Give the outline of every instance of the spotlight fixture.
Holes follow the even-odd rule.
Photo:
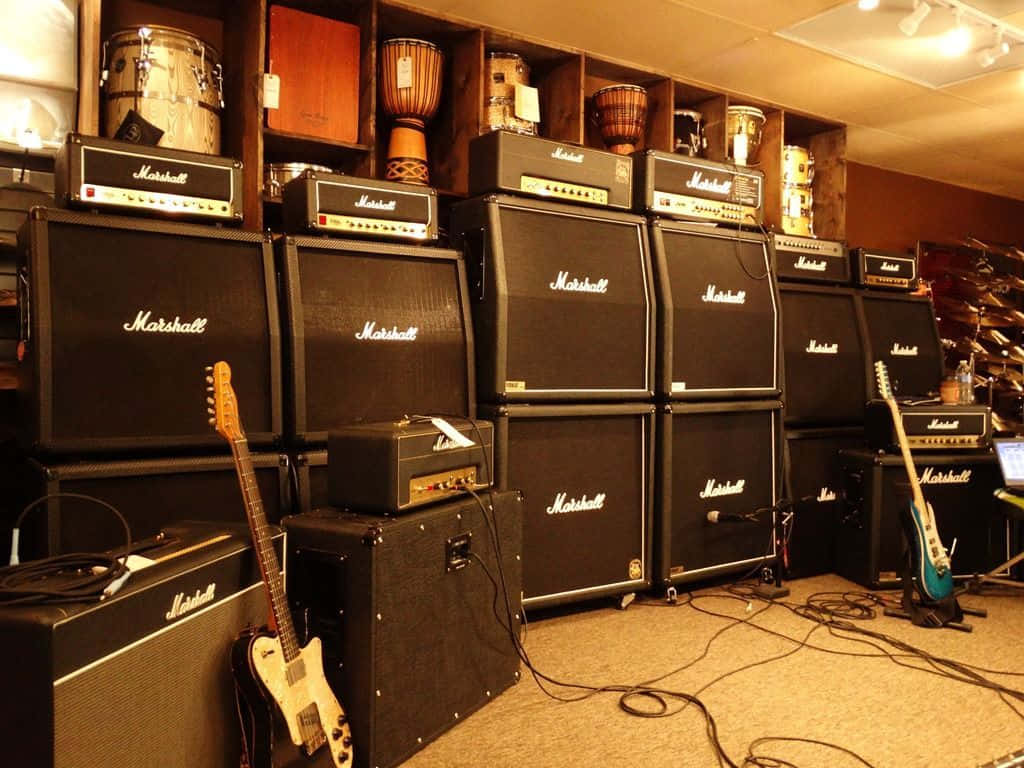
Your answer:
[[[858,0],[858,8],[862,11],[871,11],[877,9],[880,3],[880,0]]]
[[[972,35],[970,28],[964,23],[962,10],[957,6],[954,11],[956,21],[955,26],[944,35],[941,41],[941,51],[944,56],[951,58],[959,57],[964,55],[971,49]]]
[[[931,6],[923,0],[915,0],[915,6],[913,11],[899,22],[898,26],[901,32],[909,37],[914,36],[917,32],[921,24],[931,11]]]
[[[998,59],[1008,54],[1010,50],[1010,43],[1003,40],[1004,31],[1000,28],[997,33],[995,45],[989,48],[985,48],[978,52],[976,59],[979,65],[984,68],[990,67]]]

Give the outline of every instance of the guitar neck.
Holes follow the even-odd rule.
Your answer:
[[[231,441],[232,449],[250,528],[262,575],[268,593],[273,627],[277,632],[286,662],[290,662],[299,656],[300,649],[284,589],[280,566],[263,506],[260,493],[255,481],[251,457],[246,438]]]
[[[895,399],[885,398],[891,412],[894,426],[896,431],[901,452],[911,486],[913,502],[918,509],[923,511],[925,507],[923,496],[904,428],[901,415]]]

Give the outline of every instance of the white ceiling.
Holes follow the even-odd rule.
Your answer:
[[[848,156],[851,160],[1024,200],[1024,69],[1016,67],[938,89],[921,85],[779,37],[774,33],[851,2],[847,0],[568,0],[403,0],[409,4],[669,73],[712,89],[719,89],[848,124]],[[971,4],[1013,26],[1024,27],[1024,13],[1018,0],[979,0]]]

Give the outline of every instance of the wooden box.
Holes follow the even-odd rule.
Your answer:
[[[281,6],[270,6],[268,72],[280,76],[279,108],[267,110],[267,125],[272,130],[314,137],[335,142],[358,143],[359,116],[360,30],[356,25],[314,15]]]

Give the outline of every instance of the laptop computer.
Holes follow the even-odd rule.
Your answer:
[[[1016,495],[1024,496],[1024,438],[998,438],[993,440],[993,443],[1003,476],[1005,489]]]

